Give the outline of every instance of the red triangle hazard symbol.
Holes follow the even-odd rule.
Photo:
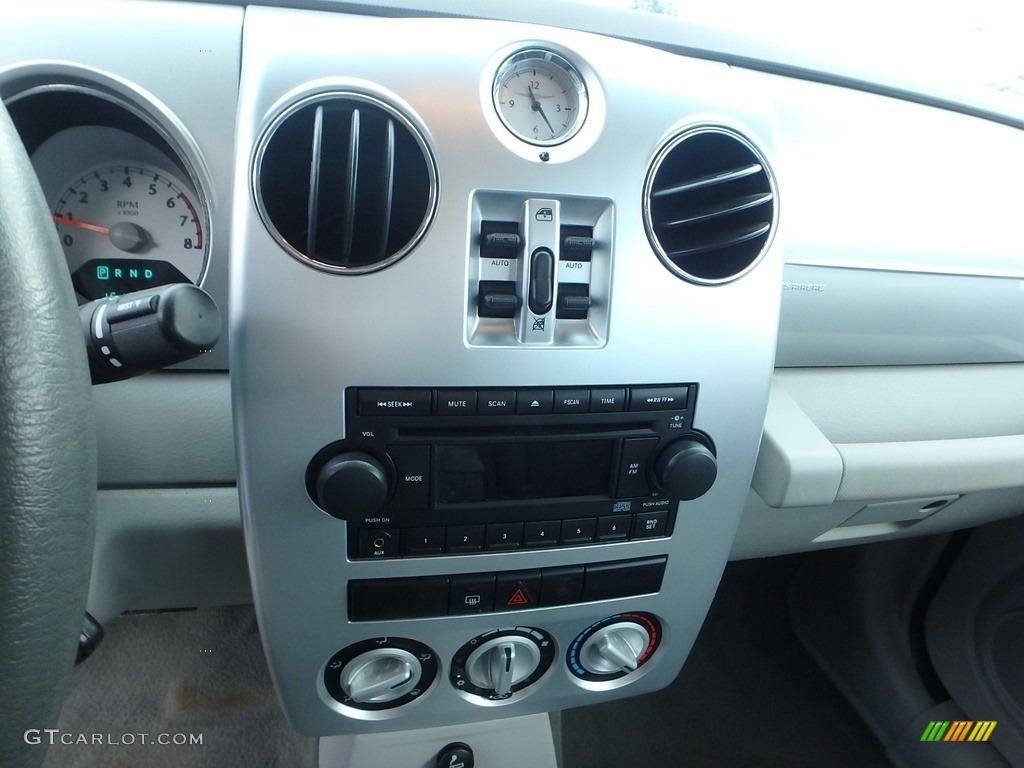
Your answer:
[[[530,601],[525,591],[522,587],[517,587],[509,599],[506,604],[510,606],[528,605]]]

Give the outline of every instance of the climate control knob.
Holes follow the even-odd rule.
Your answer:
[[[340,686],[354,702],[361,704],[372,702],[390,702],[401,698],[417,687],[422,671],[421,666],[417,658],[404,649],[388,648],[368,651],[349,662],[340,673]]]
[[[528,678],[537,670],[540,660],[540,649],[535,641],[526,637],[511,636],[495,638],[487,642],[470,654],[466,664],[466,670],[469,680],[478,687],[502,696],[510,693],[513,686]]]
[[[460,648],[453,659],[450,676],[451,681],[457,690],[473,700],[482,699],[491,702],[504,702],[520,698],[518,694],[538,681],[550,667],[554,657],[555,645],[553,638],[542,630],[529,627],[516,627],[488,632],[474,638]]]
[[[412,704],[428,694],[435,684],[438,673],[438,660],[430,648],[415,640],[397,637],[378,637],[354,644],[339,652],[329,659],[323,671],[323,685],[329,695],[344,707],[363,712],[383,711]]]
[[[643,612],[628,612],[607,617],[591,625],[576,637],[568,650],[566,659],[571,673],[580,680],[598,687],[614,687],[635,678],[638,671],[652,659],[662,640],[662,629],[660,623],[653,615]]]
[[[584,643],[580,652],[580,662],[584,669],[595,675],[605,675],[617,672],[629,673],[635,671],[639,666],[640,660],[650,644],[650,634],[642,625],[630,621],[624,621],[599,628]]]
[[[655,462],[653,473],[655,483],[658,489],[669,494],[672,498],[680,500],[691,500],[700,497],[711,488],[717,476],[717,460],[711,450],[703,443],[695,439],[681,439],[670,444],[662,450]]]
[[[389,489],[388,474],[383,464],[371,455],[361,452],[345,452],[326,461],[317,474],[315,485],[316,500],[319,506],[334,517],[347,520],[355,520],[378,512],[386,501]]]

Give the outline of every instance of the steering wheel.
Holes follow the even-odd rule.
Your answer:
[[[96,453],[90,377],[76,303],[64,257],[38,181],[7,111],[0,101],[0,391],[0,765],[18,768],[42,763],[49,737],[42,732],[42,745],[26,730],[54,728],[69,684],[85,607],[92,556],[96,486]]]

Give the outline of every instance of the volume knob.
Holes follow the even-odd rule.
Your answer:
[[[659,489],[680,500],[691,500],[700,497],[711,488],[717,476],[717,462],[715,456],[705,444],[694,439],[682,439],[672,443],[663,450],[656,460],[654,468],[654,480]]]
[[[387,469],[372,455],[360,452],[345,452],[327,461],[319,471],[315,485],[317,502],[322,509],[339,519],[354,520],[379,512],[387,498],[389,487]]]

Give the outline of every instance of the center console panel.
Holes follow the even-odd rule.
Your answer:
[[[376,19],[253,7],[246,12],[236,166],[231,302],[232,386],[241,497],[254,598],[273,677],[289,719],[300,732],[319,735],[373,733],[518,717],[653,691],[675,679],[696,637],[727,560],[754,469],[773,365],[781,279],[781,249],[774,244],[774,129],[770,113],[728,68],[585,33],[515,24],[452,19]],[[562,139],[546,135],[532,143],[531,115],[494,101],[511,87],[502,64],[523,49],[539,60],[554,50],[586,91],[588,111]],[[555,115],[559,96],[543,83],[523,92]]]

